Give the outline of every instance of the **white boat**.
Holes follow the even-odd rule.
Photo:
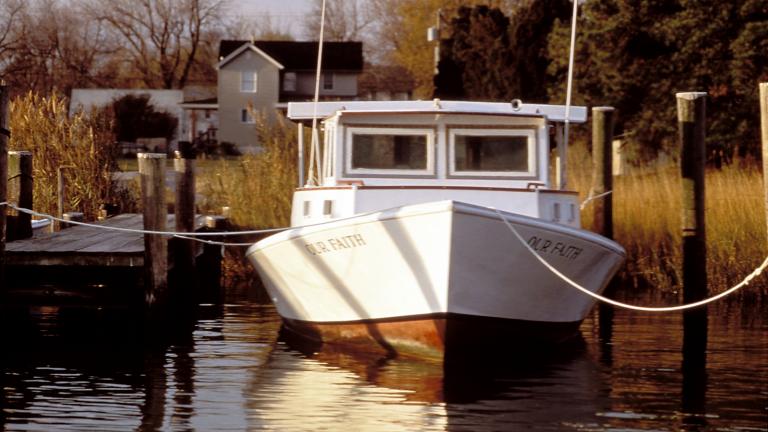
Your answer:
[[[297,189],[293,197],[291,228],[257,242],[246,253],[261,277],[288,330],[322,343],[355,343],[384,350],[390,354],[441,357],[448,349],[493,348],[519,341],[550,343],[572,336],[593,305],[594,299],[576,290],[534,256],[534,252],[564,276],[595,293],[601,293],[626,257],[623,247],[581,227],[577,192],[553,188],[550,176],[550,131],[560,132],[567,112],[564,106],[511,103],[433,101],[289,103],[288,117],[299,122],[324,117],[324,131],[317,180]],[[569,122],[585,122],[586,107],[570,107]]]

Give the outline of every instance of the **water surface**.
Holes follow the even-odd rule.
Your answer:
[[[279,337],[280,322],[273,307],[243,292],[229,292],[224,305],[203,305],[193,323],[170,330],[165,337],[150,340],[139,332],[104,323],[104,317],[72,318],[55,309],[37,309],[27,328],[5,324],[0,349],[0,429],[41,431],[56,430],[141,430],[432,431],[534,430],[539,431],[768,431],[768,320],[765,309],[748,301],[726,303],[709,309],[709,342],[703,368],[682,355],[682,315],[614,311],[612,319],[601,323],[598,307],[582,325],[582,339],[552,352],[534,354],[522,346],[504,358],[449,364],[446,370],[439,364],[406,359],[388,359],[362,353],[326,348],[316,354]],[[640,298],[631,301],[639,303],[652,301]]]

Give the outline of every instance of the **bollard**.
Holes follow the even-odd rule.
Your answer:
[[[84,222],[84,213],[80,212],[67,212],[62,215],[63,219],[67,221]],[[62,223],[60,227],[62,230],[70,227],[75,226],[74,224]]]
[[[705,134],[706,92],[677,93],[677,102],[679,133],[679,139],[681,143],[681,167],[683,195],[682,210],[683,260],[683,303],[689,303],[704,299],[707,295],[705,218],[705,187],[704,180],[705,158]],[[704,366],[707,341],[707,309],[703,307],[684,312],[683,321],[684,330],[683,341],[684,361],[693,367]]]
[[[139,153],[137,155],[141,184],[144,229],[151,231],[166,231],[167,219],[167,212],[165,190],[165,171],[166,155],[157,153]],[[151,317],[155,316],[159,308],[167,306],[168,288],[167,280],[168,248],[167,240],[163,235],[149,234],[144,234],[145,252],[144,265],[145,281],[145,303]]]

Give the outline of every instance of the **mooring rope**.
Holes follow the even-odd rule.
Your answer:
[[[604,197],[612,193],[614,191],[610,190],[597,195],[593,196],[593,191],[591,188],[588,196],[580,205],[580,210],[584,210],[587,204],[594,200],[596,200]]]
[[[279,232],[288,229],[287,227],[255,230],[211,232],[186,232],[164,231],[137,229],[102,225],[85,222],[67,220],[51,215],[20,207],[8,202],[0,202],[0,207],[5,206],[14,210],[34,216],[73,225],[84,226],[109,231],[115,231],[139,234],[144,234],[159,235],[196,241],[207,244],[227,246],[246,247],[254,243],[232,243],[203,239],[197,237],[219,237],[228,236],[251,235]]]
[[[757,268],[738,284],[714,296],[692,303],[677,306],[663,307],[649,307],[637,306],[620,302],[614,300],[595,293],[583,287],[563,274],[541,257],[525,240],[501,213],[498,209],[493,209],[498,216],[515,236],[537,260],[566,283],[580,291],[598,300],[617,307],[638,311],[651,312],[662,312],[679,311],[699,307],[720,299],[733,293],[749,284],[750,281],[761,274],[768,266],[768,256]]]

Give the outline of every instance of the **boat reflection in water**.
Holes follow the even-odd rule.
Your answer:
[[[594,419],[595,401],[601,399],[598,367],[585,352],[583,339],[578,339],[554,350],[515,353],[512,349],[495,359],[489,356],[473,357],[473,353],[447,352],[444,362],[421,358],[389,357],[378,352],[330,344],[314,345],[283,330],[266,364],[254,376],[249,393],[253,395],[248,404],[251,426],[279,429],[290,426],[291,430],[400,430],[514,430],[515,424],[522,426],[534,424],[560,426],[577,419]],[[556,410],[554,404],[542,404],[541,400],[558,401]]]

